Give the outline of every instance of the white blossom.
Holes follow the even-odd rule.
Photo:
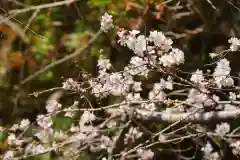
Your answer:
[[[135,44],[134,45],[135,49],[134,47],[134,53],[139,56],[143,57],[144,55],[144,50],[145,52],[147,48],[147,44],[146,37],[142,35],[139,35],[136,40]]]
[[[148,104],[144,103],[142,105],[141,103],[141,108],[145,109],[152,112],[156,110],[156,107],[154,103],[146,103]]]
[[[214,94],[212,98],[213,98],[214,101],[219,102],[220,98],[221,97],[217,96]]]
[[[136,35],[137,35],[141,32],[138,30],[131,30],[133,31],[129,31],[131,37],[136,37]]]
[[[98,64],[97,65],[100,71],[101,70],[106,70],[110,69],[111,65],[110,60],[108,59],[103,59],[101,56],[98,60]]]
[[[218,54],[214,53],[209,53],[209,55],[212,59],[218,56]]]
[[[128,31],[122,28],[121,28],[117,30],[117,35],[119,38],[118,43],[122,46],[124,46],[126,42],[125,41],[127,38],[125,35],[127,32]]]
[[[194,104],[192,105],[199,107],[197,108],[201,108],[205,105],[204,104],[208,98],[206,94],[202,93],[195,89],[191,89],[189,92],[188,97],[186,100],[186,103],[190,104]]]
[[[144,59],[137,56],[133,56],[135,57],[132,57],[130,61],[128,66],[125,67],[124,71],[125,71],[133,75],[142,75],[146,77],[147,77],[147,75],[149,71],[146,65],[147,65],[148,61],[147,63],[147,60]]]
[[[136,30],[132,30],[134,31],[130,31],[129,34],[126,39],[125,44],[130,50],[134,51],[136,46],[137,36],[136,38],[137,32]],[[140,43],[138,44],[139,46],[140,48]]]
[[[233,92],[229,92],[229,98],[231,101],[235,101],[237,99],[237,95]]]
[[[206,98],[208,99],[204,102],[204,106],[213,106],[217,101],[218,103],[220,99],[221,98],[215,95],[213,95],[212,98]]]
[[[97,80],[92,81],[94,80],[89,81],[90,84],[92,88],[92,92],[93,92],[95,96],[100,97],[105,97],[111,94],[115,96],[125,95],[128,91],[129,93],[130,88],[134,83],[133,79],[131,75],[126,73],[122,74],[117,72],[112,73],[100,72],[102,73],[98,76]]]
[[[7,139],[7,141],[9,145],[13,146],[17,145],[15,146],[20,146],[21,145],[23,141],[22,140],[18,140],[15,134],[10,134]]]
[[[20,122],[19,129],[21,130],[25,130],[30,124],[30,123],[29,119],[24,119]]]
[[[198,70],[192,75],[190,80],[195,83],[202,83],[204,80],[204,78],[202,70]]]
[[[105,31],[103,32],[108,32],[108,30],[114,27],[112,17],[112,15],[110,15],[107,13],[105,13],[101,18],[101,24],[100,22],[101,28],[101,30]]]
[[[80,141],[78,140],[83,141],[87,139],[87,135],[81,132],[78,132],[77,134],[70,138],[73,140]]]
[[[131,64],[135,66],[133,67],[137,67],[135,68],[146,65],[147,63],[148,62],[144,60],[144,59],[137,56],[135,56],[131,58],[130,63]]]
[[[75,116],[75,112],[73,112],[77,110],[77,106],[79,105],[79,101],[74,101],[73,105],[64,109],[63,112],[64,110],[65,114],[64,116],[69,117],[74,117]]]
[[[229,61],[226,59],[221,59],[217,64],[217,66],[214,73],[214,76],[225,76],[229,75],[229,74],[231,70]]]
[[[214,72],[213,75],[216,83],[219,88],[221,88],[222,86],[226,87],[225,86],[229,87],[234,85],[234,82],[232,78],[230,77],[229,76],[231,70],[229,61],[226,59],[222,59],[217,63],[217,67],[216,67]]]
[[[3,160],[12,160],[14,156],[14,152],[10,150],[6,152],[3,157]]]
[[[145,38],[143,37],[142,36],[138,38],[138,42],[137,42],[137,38],[136,35],[137,35],[141,32],[137,30],[131,30],[133,31],[129,31],[129,35],[120,37],[119,43],[124,46],[127,46],[130,50],[135,51],[135,49],[138,49],[135,47],[141,47],[141,43],[140,42],[142,41],[140,41],[141,39],[140,38]],[[124,30],[123,33],[125,33]],[[142,39],[144,41],[146,40]],[[137,46],[136,43],[138,43]]]
[[[212,154],[211,153],[213,150],[212,146],[208,141],[207,144],[203,147],[201,149],[204,153],[206,155]]]
[[[76,91],[76,92],[81,90],[80,85],[79,83],[75,81],[71,78],[69,78],[64,82],[63,83],[62,89],[63,88],[69,90],[71,90]]]
[[[147,150],[140,148],[138,149],[137,150],[137,155],[140,157],[139,160],[152,160],[154,156],[154,152],[153,152],[149,149]]]
[[[53,129],[50,128],[46,129],[41,130],[34,135],[43,143],[49,143],[51,136],[52,138],[53,133]]]
[[[45,129],[50,128],[53,124],[51,117],[46,115],[38,115],[37,118],[37,124],[43,128]]]
[[[143,133],[139,131],[139,129],[135,127],[131,127],[128,131],[129,132],[125,134],[124,143],[127,144],[129,140],[134,141],[142,137]]]
[[[166,100],[166,93],[160,90],[158,92],[154,90],[153,90],[149,92],[148,98],[151,100],[156,100],[162,102],[165,100]]]
[[[113,141],[107,136],[103,136],[105,135],[101,136],[100,141],[101,142],[100,147],[101,149],[105,149],[109,150],[112,146],[113,145]]]
[[[16,132],[19,128],[19,124],[13,124],[11,128],[8,130],[14,131],[12,132]]]
[[[35,155],[39,154],[44,153],[45,150],[43,145],[39,144],[33,144],[31,143],[28,145],[27,146],[25,149],[25,154]]]
[[[68,135],[66,134],[61,130],[60,131],[56,131],[53,136],[56,141],[62,141],[66,139],[67,139]]]
[[[179,65],[183,63],[184,63],[184,54],[181,50],[174,48],[173,48],[171,52],[168,54],[166,54],[161,57],[160,56],[160,60],[159,58],[161,64],[165,67],[170,67],[174,65]]]
[[[209,55],[212,59],[218,56],[218,54],[214,53],[209,53]]]
[[[213,152],[213,149],[210,143],[208,141],[207,144],[203,147],[201,149],[204,153],[204,158],[208,160],[220,160],[220,157],[218,153],[217,152]]]
[[[80,129],[83,129],[85,126],[85,124],[93,121],[96,119],[96,116],[92,113],[88,111],[84,111],[84,112],[81,117],[79,124],[80,125]]]
[[[240,45],[240,40],[238,38],[234,37],[231,38],[227,41],[231,44],[230,49],[232,51],[237,51]]]
[[[225,86],[230,87],[234,85],[234,80],[230,77],[229,77],[225,79],[225,83],[222,85]]]
[[[155,88],[155,90],[158,90],[167,89],[172,90],[173,88],[173,84],[171,79],[169,77],[167,81],[162,78],[160,82],[161,83],[155,83],[155,87],[157,87],[158,89]]]
[[[163,33],[162,32],[154,31],[150,31],[149,40],[149,41],[155,43],[153,44],[159,47],[160,47],[166,51],[169,51],[172,47],[171,48],[172,43],[173,43],[171,39],[167,39]]]
[[[70,132],[74,132],[72,133],[76,132],[75,133],[80,131],[80,130],[79,126],[71,125],[70,130]]]
[[[230,144],[230,146],[232,149],[233,154],[238,155],[240,155],[240,141],[238,140]]]
[[[141,101],[142,99],[140,93],[130,93],[126,96],[126,100],[129,101]]]
[[[221,159],[218,152],[214,152],[210,155],[208,156],[210,157],[206,157],[207,159],[212,160],[220,160]]]
[[[64,116],[69,117],[74,117],[75,115],[75,113],[69,110],[70,111],[66,110],[65,109],[66,112]]]
[[[220,123],[222,124],[217,124],[216,127],[215,132],[222,136],[223,136],[230,132],[230,125],[227,123]]]
[[[50,100],[52,101],[49,101],[46,107],[46,109],[48,113],[52,113],[58,110],[63,106],[55,100]]]
[[[142,87],[141,86],[142,82],[134,82],[132,88],[135,92],[137,92],[142,91]]]

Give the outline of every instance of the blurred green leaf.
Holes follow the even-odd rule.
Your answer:
[[[1,142],[5,141],[8,136],[8,133],[3,131],[4,132],[0,132],[0,142]]]
[[[89,0],[88,3],[89,6],[92,7],[101,7],[109,4],[112,3],[112,0]]]
[[[69,129],[72,123],[73,123],[73,119],[69,117],[67,117],[56,115],[58,116],[53,117],[54,127],[55,128],[59,130],[65,130]]]
[[[66,37],[64,39],[64,43],[68,51],[70,51],[77,48],[82,44],[80,40],[82,39],[80,38],[84,36],[84,34],[80,33],[73,33],[71,34],[66,35]]]
[[[51,71],[46,71],[48,72],[43,72],[45,73],[40,74],[39,79],[41,81],[51,80],[53,77],[53,72]]]
[[[36,41],[35,42],[34,46],[33,44],[32,47],[32,51],[36,53],[36,58],[40,58],[39,55],[39,54],[42,55],[46,55],[49,51],[54,49],[54,47],[51,41],[51,39],[47,38],[43,38],[45,39],[39,39]],[[47,35],[51,34],[49,33],[45,34]],[[47,37],[46,35],[45,37]]]

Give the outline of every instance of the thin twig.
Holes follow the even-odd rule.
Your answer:
[[[240,8],[236,7],[233,3],[227,0],[226,1],[226,2],[233,6],[233,7],[239,11],[240,11]]]
[[[10,10],[9,12],[10,16],[12,14],[19,14],[35,10],[39,10],[53,7],[65,5],[70,4],[75,1],[78,2],[76,1],[81,1],[79,0],[67,0],[63,1],[56,2],[45,4],[34,6],[33,6],[26,8],[22,9],[18,9]]]
[[[10,27],[23,41],[23,42],[28,44],[29,42],[29,38],[24,34],[26,33],[22,30],[23,29],[19,27],[19,25],[13,22],[7,18],[4,18],[3,24],[4,23]],[[1,25],[1,21],[0,23]]]
[[[41,9],[37,9],[33,14],[28,21],[28,22],[24,29],[24,33],[27,31],[30,26],[32,22],[35,18],[39,12],[40,10]]]
[[[22,81],[21,80],[20,85],[23,85],[32,80],[38,76],[42,73],[45,72],[50,69],[71,59],[79,55],[87,49],[88,49],[88,47],[96,41],[101,34],[102,32],[100,29],[95,35],[89,42],[88,45],[82,48],[76,50],[76,51],[69,55],[50,64],[46,66],[34,73],[29,76]]]
[[[211,6],[212,8],[216,10],[216,8],[210,0],[206,0]]]
[[[0,8],[2,12],[3,11],[5,15],[4,15],[0,21],[0,25],[2,23],[6,23],[6,21],[12,22],[9,20],[12,19],[16,22],[21,25],[25,25],[23,23],[15,18],[14,18],[17,14],[10,15],[8,12],[3,9]],[[44,37],[38,34],[34,31],[28,27],[26,25],[25,28],[31,32],[39,37],[39,38],[44,39]]]

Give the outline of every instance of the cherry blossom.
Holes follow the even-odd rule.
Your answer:
[[[108,32],[108,30],[114,27],[113,23],[112,16],[107,13],[105,13],[101,18],[101,30],[105,31],[103,32]]]

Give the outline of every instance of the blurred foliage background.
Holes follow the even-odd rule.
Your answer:
[[[228,47],[228,39],[233,36],[239,37],[240,31],[240,0],[234,0],[151,0],[67,0],[63,1],[55,0],[0,0],[0,31],[1,35],[0,42],[0,125],[12,124],[22,118],[27,117],[34,120],[36,115],[44,111],[44,107],[47,100],[56,95],[59,100],[65,104],[71,104],[74,99],[79,99],[79,96],[74,95],[61,92],[50,92],[36,96],[28,95],[32,93],[60,86],[65,79],[71,77],[76,80],[82,80],[81,74],[86,72],[94,76],[96,71],[96,63],[101,51],[106,57],[110,58],[116,69],[121,69],[128,61],[132,53],[125,48],[121,48],[117,43],[115,30],[101,35],[88,49],[79,56],[56,66],[42,73],[29,81],[25,81],[27,77],[49,64],[53,63],[69,55],[78,49],[87,45],[89,41],[99,29],[101,16],[106,12],[113,15],[115,24],[119,27],[129,29],[136,29],[145,34],[152,30],[156,30],[163,31],[166,35],[174,40],[174,44],[185,52],[186,64],[181,67],[188,71],[193,71],[199,68],[203,68],[205,64],[210,62],[208,54],[211,52],[220,52]],[[233,75],[237,75],[240,70],[239,63],[240,57],[238,53],[228,54],[233,70]]]

